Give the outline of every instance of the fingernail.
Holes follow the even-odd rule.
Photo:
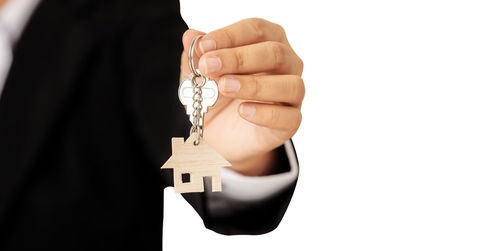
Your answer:
[[[229,78],[223,78],[221,81],[220,85],[221,85],[222,92],[229,93],[235,93],[239,91],[241,86],[239,81],[237,79]]]
[[[240,106],[240,114],[244,115],[242,116],[244,117],[251,118],[255,114],[256,108],[254,105],[248,104],[243,104],[241,105]]]
[[[222,66],[222,64],[221,60],[217,57],[202,57],[199,63],[199,67],[202,73],[205,74],[216,72],[220,70]]]
[[[203,54],[205,53],[216,49],[216,42],[213,40],[202,40],[201,42],[200,40],[199,46],[200,50],[202,53]]]

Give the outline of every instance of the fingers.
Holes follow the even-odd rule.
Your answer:
[[[184,49],[186,52],[189,48],[191,43],[194,38],[195,37],[199,35],[206,35],[203,32],[192,29],[189,29],[184,32],[182,39]],[[196,46],[195,48],[195,52],[197,50]],[[202,54],[198,54],[196,55],[200,55]]]
[[[188,60],[187,56],[190,45],[193,39],[198,35],[204,35],[205,33],[196,30],[190,29],[184,32],[182,39],[184,50],[181,57],[181,67],[180,82],[184,79],[189,77],[190,71],[188,65]],[[199,59],[196,52],[197,50],[195,46],[195,51],[193,60],[196,66]]]
[[[296,75],[225,75],[219,79],[218,87],[222,95],[234,98],[249,100],[268,102],[278,102],[293,106],[299,106],[302,102],[305,92],[304,83],[301,77]]]
[[[285,33],[282,27],[279,25],[260,18],[250,18],[238,22],[228,26],[209,33],[200,40],[199,46],[198,46],[202,54],[211,51],[218,49],[231,48],[267,41],[275,41],[288,44]]]
[[[199,64],[199,68],[202,73],[207,76],[213,78],[226,74],[247,74],[265,72],[269,72],[279,74],[291,74],[300,75],[302,72],[303,64],[299,57],[294,53],[291,47],[279,42],[270,41],[234,48],[217,50],[206,53],[200,58]]]
[[[299,126],[302,118],[300,110],[298,108],[294,107],[278,105],[249,102],[244,103],[240,104],[239,111],[241,117],[248,121],[257,125],[279,130],[284,131],[292,135],[285,135],[291,137],[295,133]]]

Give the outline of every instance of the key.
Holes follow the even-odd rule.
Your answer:
[[[218,89],[217,85],[215,81],[207,78],[206,84],[202,87],[202,97],[203,97],[201,114],[200,125],[203,125],[203,118],[209,107],[213,106],[216,102],[218,98]],[[190,79],[185,79],[180,85],[178,90],[178,94],[180,102],[185,106],[186,110],[186,114],[190,116],[190,120],[193,124],[194,118],[192,114],[194,110],[193,105],[193,89],[192,84]]]

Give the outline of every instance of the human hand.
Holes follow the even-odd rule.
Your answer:
[[[198,67],[202,74],[213,79],[217,82],[220,96],[216,104],[209,108],[204,118],[203,137],[205,141],[232,164],[232,169],[246,175],[264,175],[272,171],[272,150],[281,145],[295,134],[301,122],[301,105],[305,91],[302,77],[303,63],[291,47],[281,26],[262,19],[250,18],[209,33],[199,40],[195,52],[195,65],[198,60]],[[181,61],[181,80],[189,77],[190,72],[187,61],[187,51],[194,37],[204,33],[188,29],[183,36],[184,51]]]

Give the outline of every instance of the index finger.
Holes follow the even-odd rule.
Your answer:
[[[268,41],[276,41],[288,44],[284,29],[279,25],[260,18],[250,18],[238,22],[223,28],[211,32],[205,35],[199,42],[199,49],[203,55],[206,52],[220,49],[237,47],[261,42]]]

